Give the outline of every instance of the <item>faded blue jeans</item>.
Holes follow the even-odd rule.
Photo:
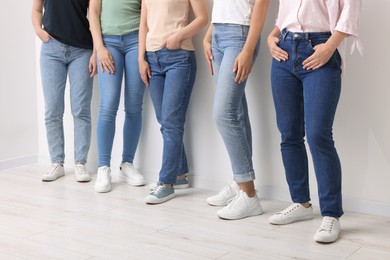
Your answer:
[[[122,80],[124,74],[124,101],[125,117],[123,131],[123,145],[122,162],[126,162],[133,163],[140,136],[142,125],[142,109],[145,86],[139,74],[138,59],[138,30],[122,36],[103,36],[103,41],[105,46],[109,51],[114,59],[115,71],[113,74],[101,71],[100,66],[98,73],[100,96],[100,108],[97,125],[98,162],[98,166],[110,166],[112,148],[114,139],[117,113],[121,95]]]
[[[313,46],[326,42],[331,35],[330,33],[294,33],[283,30],[278,46],[289,53],[289,59],[285,62],[279,62],[274,59],[272,63],[271,80],[278,127],[281,133],[281,151],[287,180],[293,202],[302,203],[310,201],[308,169],[308,162],[304,139],[306,134],[312,157],[317,180],[321,214],[325,216],[339,217],[343,214],[342,205],[341,182],[341,164],[334,143],[332,129],[341,89],[341,59],[337,50],[326,64],[317,70],[306,70],[301,66],[304,60],[314,53]]]
[[[64,147],[64,134],[63,125],[64,103],[64,95],[67,77],[69,74],[71,112],[74,120],[74,159],[76,163],[86,163],[90,146],[91,130],[91,114],[90,107],[92,95],[93,82],[93,78],[90,78],[89,67],[89,62],[92,52],[92,50],[78,48],[63,44],[54,39],[50,38],[47,42],[42,43],[40,60],[41,74],[45,104],[45,120],[47,140],[52,163],[63,163],[65,158]]]
[[[175,184],[177,176],[188,172],[188,165],[183,141],[184,129],[186,114],[195,80],[196,70],[196,61],[194,51],[182,50],[183,49],[173,50],[164,49],[152,52],[147,51],[147,60],[151,70],[152,76],[150,80],[150,85],[148,89],[152,100],[158,122],[161,126],[161,131],[163,139],[163,146],[162,165],[159,176],[159,181],[165,184]]]
[[[212,35],[212,44],[214,76],[216,87],[213,115],[228,152],[233,172],[234,180],[239,183],[251,181],[255,179],[255,175],[252,160],[252,136],[247,103],[245,92],[246,81],[239,84],[235,82],[236,73],[232,72],[235,60],[243,48],[249,31],[249,26],[229,24],[213,24]],[[254,55],[253,60],[257,57],[260,43],[259,39]]]

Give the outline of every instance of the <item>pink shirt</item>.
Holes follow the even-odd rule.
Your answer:
[[[354,50],[356,46],[361,54],[363,50],[362,45],[358,37],[358,24],[361,6],[361,0],[279,0],[279,10],[278,17],[276,21],[276,26],[281,30],[286,29],[293,32],[332,32],[335,30],[347,34],[353,38],[353,42],[351,54]],[[346,39],[340,45],[338,49],[343,60],[344,60],[346,49]]]

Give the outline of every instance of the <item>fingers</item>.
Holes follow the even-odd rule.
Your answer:
[[[112,59],[103,59],[99,61],[100,63],[100,65],[102,72],[106,71],[107,73],[112,74],[115,72],[115,68],[114,63]]]
[[[271,53],[272,57],[276,59],[276,60],[280,62],[281,61],[287,61],[288,59],[288,53],[282,49],[275,45],[271,49]]]
[[[213,69],[212,60],[208,59],[207,58],[208,67],[211,75],[213,76],[214,74]]]
[[[92,62],[89,64],[89,68],[90,76],[91,78],[95,76],[97,73],[97,68],[96,63]]]
[[[319,68],[323,66],[326,62],[322,61],[321,57],[317,57],[319,56],[315,53],[314,54],[310,56],[305,60],[303,61],[302,66],[303,64],[303,69],[310,70],[314,70]]]
[[[205,57],[208,64],[208,66],[210,73],[213,76],[214,75],[212,62],[213,58],[213,55],[211,49],[205,49]]]
[[[149,80],[151,77],[151,73],[150,68],[145,68],[145,70],[141,71],[140,75],[142,80],[146,86],[147,87],[149,87]]]

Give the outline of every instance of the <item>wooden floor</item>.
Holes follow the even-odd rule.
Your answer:
[[[316,216],[314,220],[283,226],[268,225],[267,218],[276,211],[285,207],[288,203],[263,199],[262,203],[265,213],[260,216],[237,221],[228,221],[217,219],[216,214],[217,208],[208,206],[204,199],[215,192],[191,188],[177,192],[177,197],[162,205],[148,206],[142,201],[149,191],[145,187],[135,188],[119,182],[114,183],[112,192],[105,194],[94,193],[93,183],[76,183],[70,170],[65,177],[51,183],[40,182],[40,174],[47,169],[41,165],[29,166],[0,171],[0,259],[166,259],[230,259],[234,260],[267,259],[390,259],[390,218],[346,212],[341,222],[343,230],[340,241],[327,245],[319,244],[313,241],[313,236],[321,221],[317,207],[315,210]]]

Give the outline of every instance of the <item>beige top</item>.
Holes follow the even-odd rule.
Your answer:
[[[146,37],[146,51],[156,51],[163,48],[166,40],[169,36],[185,26],[187,26],[190,7],[190,0],[144,0],[147,8],[147,24],[149,30]],[[180,48],[186,50],[194,50],[191,37],[183,40]]]

